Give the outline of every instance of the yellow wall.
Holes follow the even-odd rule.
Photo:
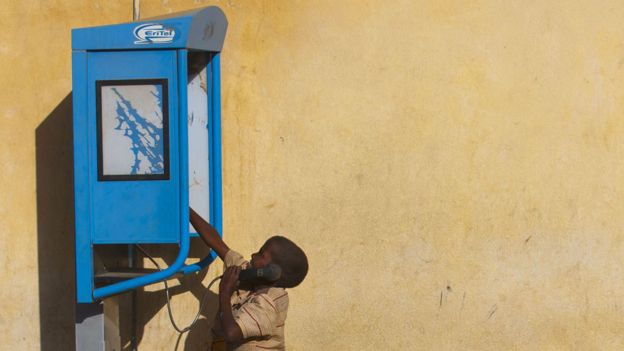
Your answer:
[[[452,350],[623,349],[624,268],[624,182],[624,4],[620,1],[517,2],[507,1],[221,1],[141,0],[141,16],[146,17],[215,3],[225,11],[230,23],[223,54],[224,222],[226,239],[243,253],[250,253],[273,233],[283,233],[299,243],[309,255],[311,269],[307,280],[292,292],[286,331],[289,350]],[[0,350],[66,350],[72,335],[71,181],[70,52],[69,28],[131,20],[131,1],[7,1],[0,8],[0,81],[4,84],[0,96],[0,279]],[[160,285],[141,294],[141,350],[173,350],[177,336],[168,324]],[[186,292],[173,298],[179,322],[187,323],[196,307],[197,297]],[[179,342],[191,351],[209,342],[202,329]],[[222,268],[213,265],[203,284]],[[187,282],[199,296],[198,282]]]

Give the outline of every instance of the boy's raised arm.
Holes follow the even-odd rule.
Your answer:
[[[193,226],[197,231],[201,238],[210,248],[214,249],[219,257],[223,260],[225,259],[225,256],[230,249],[220,237],[217,231],[191,208],[190,209],[190,221]]]

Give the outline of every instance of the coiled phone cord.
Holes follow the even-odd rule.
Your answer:
[[[168,285],[167,280],[163,280],[165,288],[166,300],[167,309],[170,321],[174,329],[180,334],[186,333],[191,330],[198,320],[205,305],[207,297],[210,291],[211,286],[218,280],[222,278],[222,276],[218,276],[211,281],[208,285],[204,294],[200,301],[199,309],[193,320],[187,327],[183,328],[179,328],[174,319],[170,303],[170,294]],[[139,244],[134,244],[139,250],[144,255],[154,264],[159,271],[162,271],[161,267],[158,264],[153,257],[142,248]]]

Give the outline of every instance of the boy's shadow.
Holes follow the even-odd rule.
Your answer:
[[[37,239],[38,253],[40,344],[42,351],[75,350],[74,310],[75,306],[75,268],[74,235],[72,102],[72,96],[70,92],[35,130],[36,164]],[[216,294],[209,292],[202,317],[184,339],[184,350],[191,351],[208,349],[211,335],[210,330],[218,304]],[[164,290],[150,292],[138,290],[134,331],[139,348],[145,326],[151,318],[165,307],[166,301]],[[181,278],[179,285],[171,289],[171,296],[190,291],[199,302],[206,290],[202,282],[206,275],[206,269],[201,272]],[[189,257],[203,257],[208,249],[198,239],[194,239]],[[154,256],[163,258],[168,263],[172,263],[178,251],[167,248],[153,251]],[[189,316],[180,316],[181,324],[190,322],[183,318]],[[170,333],[177,334],[172,328]],[[129,346],[123,349],[130,350]]]

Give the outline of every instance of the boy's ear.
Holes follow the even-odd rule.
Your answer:
[[[274,257],[277,257],[277,248],[275,244],[270,242],[264,244],[266,250],[268,250],[270,256],[272,261],[273,261]]]

